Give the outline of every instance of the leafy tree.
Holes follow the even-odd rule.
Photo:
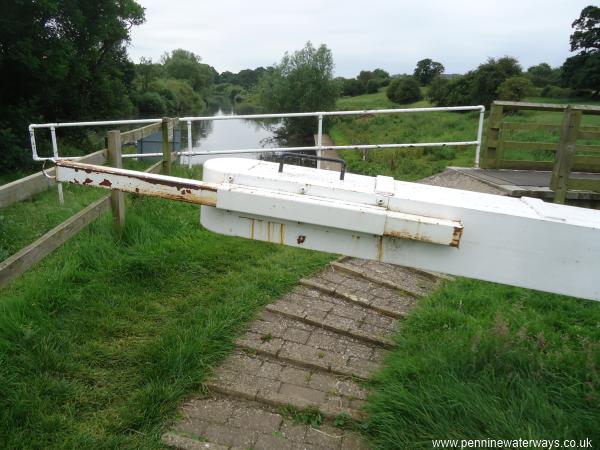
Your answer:
[[[583,52],[598,52],[600,49],[600,8],[595,6],[586,6],[581,12],[579,18],[572,23],[572,27],[576,30],[570,37],[571,52],[579,50]]]
[[[392,101],[396,103],[403,104],[412,103],[423,99],[418,81],[413,77],[399,77],[391,81],[391,82],[387,88],[386,93],[387,97]]]
[[[379,89],[381,85],[380,81],[377,79],[372,79],[367,82],[366,91],[368,93],[376,93]]]
[[[441,106],[446,106],[450,89],[450,82],[448,79],[438,76],[431,81],[427,96],[430,101],[435,104]]]
[[[549,64],[545,63],[541,63],[537,65],[532,66],[527,69],[527,75],[532,82],[534,86],[539,87],[543,87],[554,84],[557,84],[560,78],[560,68],[553,69]]]
[[[167,108],[166,103],[162,96],[158,92],[152,91],[147,91],[139,95],[136,102],[140,113],[147,114],[155,116],[161,116],[165,113]]]
[[[500,85],[509,78],[522,75],[522,69],[517,60],[512,57],[507,56],[499,58],[489,58],[487,62],[479,66],[469,77],[472,82],[471,91],[471,103],[482,104],[487,107],[496,99],[497,91]]]
[[[214,79],[214,69],[210,66],[201,63],[201,58],[192,52],[182,49],[176,49],[169,54],[167,53],[163,55],[162,60],[166,75],[170,78],[182,80],[186,80],[195,92],[206,92],[213,83]]]
[[[141,91],[147,91],[151,82],[156,79],[162,76],[164,71],[162,65],[153,63],[151,58],[140,57],[140,63],[136,65],[135,69],[139,80],[140,86]]]
[[[429,85],[433,79],[437,76],[442,74],[445,70],[444,66],[440,63],[427,58],[419,61],[416,66],[413,76],[423,85]]]
[[[18,1],[4,7],[0,19],[0,132],[3,137],[3,157],[0,163],[0,171],[7,171],[30,164],[28,154],[22,150],[27,147],[27,123],[35,121],[54,121],[96,119],[118,114],[122,116],[134,113],[133,104],[129,101],[134,73],[133,67],[125,51],[131,27],[144,22],[144,10],[135,0],[82,0],[75,2],[47,0],[42,2]]]
[[[595,6],[587,6],[581,12],[580,17],[573,22],[572,26],[575,30],[570,38],[571,52],[580,51],[577,55],[571,57],[566,60],[562,67],[562,75],[563,80],[567,86],[578,89],[590,89],[594,95],[600,93],[600,8]]]
[[[530,79],[522,76],[515,76],[507,79],[499,85],[497,92],[498,98],[502,100],[515,101],[519,101],[529,95],[531,95],[534,90],[534,86]]]
[[[378,68],[372,71],[361,71],[357,77],[357,80],[361,83],[362,89],[362,93],[366,92],[371,93],[376,92],[380,87],[388,85],[390,81],[390,75],[387,71]],[[369,89],[369,82],[371,87]]]
[[[355,96],[363,94],[364,92],[362,83],[358,80],[354,78],[350,79],[344,79],[342,83],[341,93],[345,96]]]
[[[246,89],[250,89],[256,86],[263,75],[271,70],[269,68],[265,68],[261,66],[254,69],[245,69],[235,74],[229,71],[222,72],[216,79],[216,82],[221,83],[227,83],[244,87]]]
[[[259,102],[265,111],[274,113],[291,112],[323,111],[332,110],[339,95],[338,85],[333,78],[334,61],[331,51],[323,44],[317,49],[308,41],[303,48],[291,54],[286,53],[279,64],[275,65],[272,71],[265,73],[260,82],[258,92]],[[285,134],[289,136],[294,135],[299,136],[313,133],[316,121],[311,118],[307,120],[286,120],[284,124]]]

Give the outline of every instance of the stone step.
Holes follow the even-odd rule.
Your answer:
[[[313,285],[315,289],[322,288],[322,291],[328,293],[334,292],[333,295],[358,304],[367,303],[369,308],[386,315],[396,318],[404,318],[415,305],[418,300],[415,296],[407,294],[402,291],[371,281],[351,273],[345,271],[339,270],[332,266],[330,266],[317,275],[306,281],[305,285]]]
[[[308,449],[359,450],[368,448],[361,436],[357,433],[336,428],[324,422],[317,428],[294,422],[291,417],[265,405],[255,402],[225,397],[202,397],[192,399],[184,404],[181,411],[181,421],[172,429],[162,436],[163,444],[183,450],[211,449],[215,450],[238,449],[272,450],[277,449]]]
[[[329,295],[339,297],[345,300],[373,310],[380,313],[397,319],[405,318],[407,313],[403,310],[398,308],[390,307],[389,303],[385,304],[381,304],[375,300],[358,296],[347,291],[342,287],[336,287],[323,283],[317,281],[313,279],[301,279],[300,284],[304,286],[318,290]]]
[[[393,346],[391,338],[395,332],[397,321],[390,317],[378,313],[369,309],[307,287],[298,287],[273,304],[267,305],[266,310],[315,326],[322,328],[363,341],[389,348]]]
[[[348,414],[357,420],[365,417],[361,410],[367,392],[353,380],[318,371],[311,370],[261,355],[250,355],[239,351],[231,355],[204,384],[212,391],[277,407],[289,405],[299,409],[316,408],[326,417],[333,418],[342,413]]]
[[[261,354],[298,365],[342,375],[368,379],[381,363],[385,354],[384,349],[367,344],[360,340],[277,314],[265,310],[236,341],[237,346],[251,353]]]
[[[429,271],[428,270],[413,268],[405,266],[398,266],[387,263],[385,263],[374,261],[369,261],[348,256],[342,256],[336,260],[337,262],[360,266],[371,263],[390,268],[396,268],[401,267],[402,269],[418,276],[424,277],[436,283],[441,280],[450,281],[455,279],[453,276],[441,273]]]
[[[350,258],[342,261],[332,261],[331,266],[351,274],[357,276],[394,288],[405,291],[407,293],[416,297],[420,297],[429,293],[436,288],[443,280],[442,276],[433,276],[431,272],[424,272],[417,269],[373,261],[365,260],[354,258]]]

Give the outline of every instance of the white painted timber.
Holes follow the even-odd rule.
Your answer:
[[[396,264],[590,299],[600,300],[600,211],[546,203],[536,199],[518,199],[405,182],[395,181],[393,195],[380,195],[376,178],[350,174],[341,182],[335,172],[292,166],[278,174],[278,164],[262,161],[228,158],[208,160],[204,166],[204,180],[214,184],[232,184],[248,192],[253,189],[270,190],[280,196],[289,193],[311,196],[311,201],[321,198],[323,202],[356,203],[364,210],[384,204],[386,221],[396,213],[409,215],[431,225],[460,223],[462,227],[459,246],[437,245],[416,238],[414,228],[411,239],[389,236],[374,229],[363,227],[359,213],[353,220],[351,215],[337,216],[338,210],[331,207],[331,213],[317,220],[308,214],[292,219],[293,215],[271,214],[278,206],[255,208],[234,202],[219,204],[221,189],[217,195],[217,208],[202,207],[201,222],[208,229],[225,234],[365,258]],[[243,208],[242,212],[220,207],[225,205]],[[246,195],[246,204],[254,201]]]

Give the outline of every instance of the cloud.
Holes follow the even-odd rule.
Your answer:
[[[284,52],[300,49],[308,39],[316,45],[323,43],[332,48],[338,76],[355,76],[360,70],[380,67],[392,73],[410,73],[419,59],[429,57],[444,63],[447,73],[461,73],[474,68],[489,57],[508,55],[517,57],[525,68],[543,61],[555,66],[560,65],[569,54],[570,24],[590,1],[528,0],[480,1],[468,0],[371,0],[367,2],[354,0],[305,0],[301,2],[285,0],[224,0],[216,2],[185,0],[170,2],[156,0],[140,1],[146,9],[146,23],[133,29],[129,53],[136,62],[142,55],[157,60],[162,53],[178,48],[185,48],[201,56],[204,62],[212,65],[219,71],[232,71],[270,65],[280,60]]]

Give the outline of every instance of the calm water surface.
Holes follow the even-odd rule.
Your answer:
[[[266,148],[280,146],[275,139],[275,134],[270,128],[278,124],[265,125],[262,121],[241,119],[234,119],[230,120],[220,120],[197,122],[192,124],[193,151],[206,151]],[[223,157],[239,157],[259,159],[264,153],[238,153],[234,155],[197,155],[192,157],[192,164],[201,164],[208,159]],[[220,108],[212,115],[217,116],[236,116],[235,111]],[[186,136],[186,130],[182,129],[182,149],[187,149]],[[187,164],[188,158],[183,156],[181,161]]]

